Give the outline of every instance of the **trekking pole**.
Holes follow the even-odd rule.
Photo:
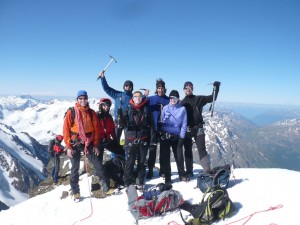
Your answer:
[[[215,96],[216,90],[216,86],[213,86],[213,101],[209,109],[210,112],[211,110],[211,117],[213,117],[214,108],[215,102]],[[214,83],[212,83],[207,84],[210,85]]]
[[[213,117],[214,110],[215,100],[216,87],[214,85],[213,92],[213,100],[211,112],[211,117]]]
[[[116,59],[110,55],[108,56],[111,58],[109,62],[106,66],[102,71],[103,72],[105,72],[109,66],[110,66],[113,61],[116,63],[117,63]],[[98,80],[101,78],[100,75],[99,75],[97,79]]]

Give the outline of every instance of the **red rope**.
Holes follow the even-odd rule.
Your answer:
[[[175,221],[171,221],[167,224],[170,225],[181,225],[179,224]]]
[[[86,155],[87,154],[84,154],[85,158],[85,160],[84,158],[86,172],[87,176],[89,191],[90,197],[90,201],[91,211],[90,215],[89,215],[86,217],[77,221],[74,223],[73,224],[73,225],[77,223],[87,219],[91,217],[93,214],[93,208],[92,199],[90,185],[88,174],[88,161]]]
[[[238,222],[247,218],[248,218],[242,225],[246,224],[254,215],[262,212],[266,212],[272,210],[278,209],[283,207],[283,205],[279,204],[281,205],[278,205],[274,207],[270,207],[269,209],[265,210],[258,211],[251,214],[247,216],[236,221],[234,221],[223,225],[228,225]],[[271,224],[269,225],[277,225],[273,223]]]

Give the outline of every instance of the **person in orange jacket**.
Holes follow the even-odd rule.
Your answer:
[[[83,151],[86,157],[91,161],[95,168],[96,174],[99,178],[99,182],[104,192],[108,192],[109,188],[105,177],[104,172],[101,161],[99,155],[99,151],[98,147],[99,141],[99,135],[98,122],[97,115],[95,111],[89,107],[88,101],[88,97],[87,92],[83,90],[79,90],[76,97],[77,102],[75,104],[74,108],[75,114],[73,119],[72,116],[72,110],[68,110],[64,119],[63,132],[64,141],[66,145],[67,150],[67,154],[70,158],[72,167],[71,166],[70,184],[74,198],[74,200],[80,200],[79,176],[79,172],[81,152]]]

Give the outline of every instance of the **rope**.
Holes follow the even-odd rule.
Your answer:
[[[85,164],[85,168],[87,176],[89,190],[90,200],[91,214],[86,217],[79,220],[72,224],[74,225],[79,222],[80,222],[89,218],[93,215],[93,207],[92,200],[90,184],[88,174],[88,161],[86,156],[86,152],[84,155],[85,156],[84,160]]]
[[[248,218],[242,225],[246,224],[254,215],[262,212],[266,212],[268,211],[282,208],[283,206],[284,205],[280,204],[274,207],[270,207],[269,209],[265,210],[258,211],[251,214],[245,217],[235,221],[225,224],[223,225],[228,225],[238,222],[247,218]],[[269,225],[277,225],[273,223],[272,223]]]

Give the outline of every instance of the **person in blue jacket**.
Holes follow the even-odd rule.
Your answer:
[[[170,100],[169,104],[163,107],[162,114],[162,131],[160,137],[160,169],[164,172],[165,176],[165,183],[172,183],[171,176],[170,151],[171,147],[175,158],[180,181],[187,181],[185,175],[184,164],[183,147],[184,139],[186,134],[187,126],[187,114],[186,109],[180,102],[179,98],[179,94],[177,90],[172,90],[169,95]]]
[[[104,74],[105,70],[100,73],[101,83],[104,91],[115,101],[114,110],[114,119],[116,130],[116,139],[119,143],[123,128],[120,125],[119,119],[120,115],[120,111],[121,109],[123,113],[129,104],[129,102],[132,98],[133,94],[132,95],[133,87],[133,82],[129,80],[125,80],[123,87],[123,91],[119,91],[114,89],[109,86],[105,77]]]
[[[156,156],[158,139],[158,132],[160,131],[161,121],[161,113],[162,109],[165,105],[169,104],[169,98],[166,94],[165,82],[160,78],[156,80],[156,90],[155,95],[151,96],[148,96],[149,93],[147,89],[144,94],[145,96],[146,94],[149,105],[149,109],[152,114],[154,122],[154,134],[152,131],[151,136],[151,140],[150,145],[148,151],[149,151],[148,160],[148,172],[146,178],[150,180],[153,176],[153,169],[155,165],[156,160]],[[161,170],[160,172],[161,176],[163,173]]]

